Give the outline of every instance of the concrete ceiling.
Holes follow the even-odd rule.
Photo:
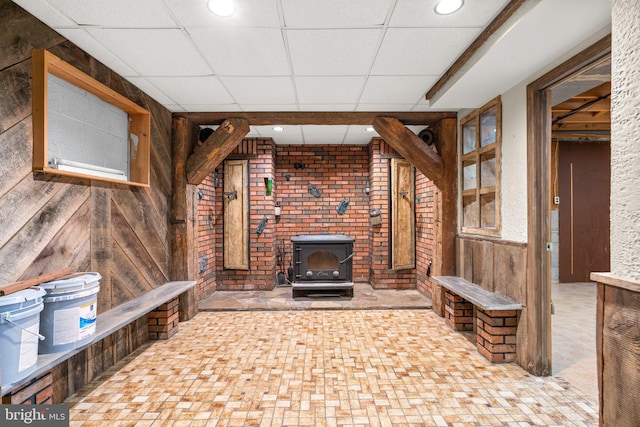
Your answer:
[[[426,93],[507,4],[509,0],[466,0],[463,9],[451,15],[441,16],[434,13],[435,0],[235,0],[237,12],[233,17],[223,18],[209,13],[204,0],[13,0],[19,5],[137,86],[173,112],[233,111],[443,111],[477,107],[512,87],[534,72],[610,24],[611,0],[527,0],[500,35],[487,43],[430,103],[425,100]],[[366,132],[363,126],[285,126],[282,132],[274,132],[270,126],[253,126],[249,136],[273,137],[280,144],[368,143],[374,133]]]

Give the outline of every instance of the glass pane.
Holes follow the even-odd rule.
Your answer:
[[[480,181],[481,187],[491,187],[496,185],[496,165],[495,152],[491,152],[485,154],[481,156],[480,165]]]
[[[484,147],[491,144],[496,142],[496,111],[495,107],[480,115],[480,123],[481,129],[480,142],[480,146]]]
[[[473,121],[463,125],[462,132],[463,145],[462,150],[463,154],[466,154],[475,150],[476,148],[476,127]]]
[[[495,228],[496,224],[496,219],[495,210],[496,206],[495,201],[495,193],[490,193],[481,195],[481,227],[486,228]]]
[[[478,227],[478,204],[475,196],[463,196],[463,225],[469,227]]]
[[[463,190],[471,189],[475,189],[477,186],[477,181],[476,162],[465,162],[463,165]]]

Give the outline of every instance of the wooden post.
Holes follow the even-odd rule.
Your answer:
[[[456,275],[456,264],[455,241],[457,229],[457,142],[456,135],[457,123],[456,119],[442,119],[435,128],[435,143],[444,166],[442,175],[433,180],[437,190],[436,195],[436,257],[433,270],[433,275]],[[432,299],[434,311],[440,315],[444,316],[444,294],[438,285],[434,283]]]
[[[192,186],[187,184],[186,171],[187,160],[192,151],[198,136],[198,128],[186,118],[174,118],[172,124],[173,189],[171,213],[172,235],[172,252],[173,256],[172,273],[172,280],[197,280],[196,273],[196,240],[193,207],[193,195],[195,191]],[[198,310],[198,302],[197,289],[194,287],[180,296],[180,321],[187,321],[194,317]]]

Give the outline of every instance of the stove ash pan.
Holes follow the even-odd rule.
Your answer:
[[[294,257],[294,274],[293,281],[299,283],[305,283],[320,282],[327,283],[352,282],[352,259],[354,255],[353,248],[354,238],[339,234],[320,234],[318,235],[302,235],[292,238]]]

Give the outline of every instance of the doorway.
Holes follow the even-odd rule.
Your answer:
[[[590,281],[590,273],[594,271],[609,271],[610,249],[609,205],[610,201],[610,133],[611,59],[607,57],[572,75],[550,90],[551,136],[551,149],[550,216],[552,243],[551,282],[552,316],[552,374],[562,377],[595,401],[598,399],[596,343],[595,337],[597,296],[596,284]]]
[[[527,108],[528,208],[527,297],[529,309],[526,314],[526,320],[530,330],[527,336],[526,350],[527,370],[535,375],[552,375],[552,253],[552,229],[551,224],[553,197],[552,160],[552,133],[553,123],[551,107],[560,103],[553,101],[554,91],[558,94],[563,86],[573,81],[577,89],[583,75],[610,58],[611,50],[611,36],[609,35],[528,85],[527,90]],[[593,87],[590,87],[574,92],[577,95]],[[577,116],[575,112],[566,117]]]

